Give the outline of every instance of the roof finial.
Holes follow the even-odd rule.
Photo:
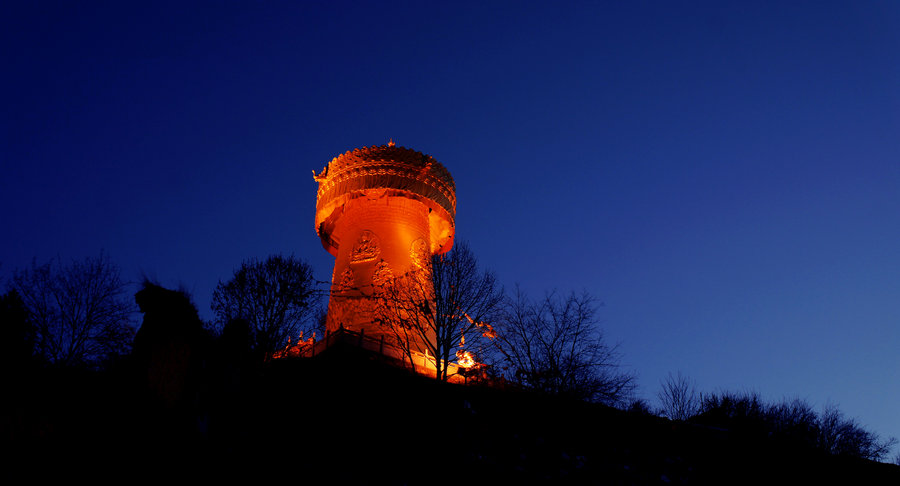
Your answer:
[[[393,138],[391,138],[388,144],[389,147],[394,147],[395,145],[395,144],[392,139]]]

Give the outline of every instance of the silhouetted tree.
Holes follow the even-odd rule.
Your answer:
[[[107,255],[102,252],[98,258],[87,258],[64,266],[59,258],[42,265],[33,262],[30,269],[14,272],[11,285],[21,298],[27,310],[29,320],[35,327],[35,341],[39,354],[51,364],[67,366],[80,365],[97,366],[106,359],[126,353],[134,333],[131,319],[133,307],[125,296],[125,284],[121,279],[118,267],[110,261]]]
[[[786,400],[778,404],[769,406],[767,412],[767,420],[769,424],[769,431],[773,434],[791,441],[799,445],[810,447],[816,447],[818,424],[818,417],[814,409],[805,401],[798,399]]]
[[[700,397],[697,392],[693,382],[679,372],[676,377],[670,373],[665,381],[661,385],[661,390],[657,393],[661,406],[661,414],[670,419],[683,421],[692,417],[698,412],[700,404]]]
[[[12,289],[0,297],[0,357],[2,373],[11,372],[22,373],[22,367],[31,367],[35,361],[35,329],[28,317],[28,313],[24,303],[16,290]]]
[[[245,261],[227,282],[219,282],[214,292],[211,307],[215,313],[218,325],[222,326],[234,319],[243,319],[250,325],[254,350],[266,359],[287,344],[288,338],[317,325],[314,310],[319,296],[311,268],[303,261],[293,256],[286,257],[274,255],[261,262],[254,260]]]
[[[832,454],[841,455],[846,455],[874,460],[879,460],[887,454],[896,443],[895,438],[882,439],[875,433],[867,430],[857,424],[855,420],[844,417],[842,412],[833,404],[829,404],[824,407],[818,423],[818,439],[820,448]]]
[[[723,392],[703,395],[700,410],[694,421],[730,430],[770,437],[777,437],[818,449],[833,455],[842,455],[880,461],[897,442],[894,438],[881,439],[878,435],[858,425],[855,420],[846,418],[836,406],[828,404],[818,416],[806,402],[799,400],[787,401],[775,405],[767,404],[755,393],[739,393]]]
[[[641,415],[648,416],[655,415],[652,409],[647,401],[643,399],[633,399],[627,407],[627,412],[637,415]]]
[[[532,301],[517,288],[516,294],[506,301],[504,316],[498,321],[496,345],[508,370],[508,378],[528,388],[551,394],[572,396],[580,399],[621,406],[627,403],[635,387],[635,375],[621,370],[618,346],[608,346],[598,326],[595,300],[588,294],[577,295],[573,293],[564,298],[555,293],[549,293],[541,301]]]
[[[703,415],[705,421],[728,428],[752,429],[763,430],[767,427],[767,405],[756,392],[744,392],[740,393],[728,392],[703,394],[698,415]]]
[[[431,269],[415,268],[407,274],[393,279],[374,291],[383,305],[376,312],[376,321],[393,336],[395,341],[407,355],[407,359],[413,363],[415,350],[422,350],[434,357],[437,379],[445,381],[448,377],[446,364],[457,357],[461,342],[465,339],[464,349],[476,355],[483,346],[483,340],[492,333],[489,323],[497,315],[502,301],[502,290],[498,288],[495,276],[490,271],[482,271],[474,254],[465,242],[457,242],[452,250],[443,255],[436,255],[431,258]]]

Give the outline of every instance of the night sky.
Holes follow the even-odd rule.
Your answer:
[[[537,298],[547,291],[587,291],[605,304],[600,311],[607,340],[621,344],[625,367],[639,375],[639,394],[655,405],[660,382],[670,372],[690,376],[702,391],[755,390],[768,400],[799,397],[819,408],[829,402],[883,436],[900,435],[900,86],[900,2],[672,2],[644,3],[414,2],[403,4],[320,2],[171,2],[12,2],[0,6],[3,115],[0,119],[0,279],[36,260],[83,258],[105,251],[135,284],[144,275],[189,291],[207,320],[212,289],[246,258],[293,253],[312,264],[319,279],[329,280],[334,259],[323,249],[313,227],[316,187],[311,175],[338,154],[358,147],[394,142],[432,155],[452,172],[458,189],[457,233],[509,290],[517,284]]]

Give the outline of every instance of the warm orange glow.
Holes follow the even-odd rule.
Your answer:
[[[472,324],[482,329],[482,335],[489,339],[493,339],[497,337],[497,334],[491,325],[485,322],[477,322],[466,313],[464,313],[465,318]]]
[[[463,368],[468,369],[477,365],[471,353],[463,350],[458,350],[456,354],[457,354],[457,361],[459,366]]]
[[[279,359],[293,357],[298,357],[302,355],[306,349],[308,349],[315,345],[315,331],[309,339],[303,341],[303,333],[301,330],[296,343],[292,343],[290,337],[288,337],[288,343],[284,349],[276,351],[273,355],[271,359]]]
[[[319,173],[312,173],[318,185],[315,226],[325,249],[336,257],[326,321],[327,330],[333,333],[342,329],[362,333],[366,336],[391,340],[392,336],[378,323],[376,316],[386,308],[396,307],[384,292],[385,286],[404,275],[417,277],[416,286],[429,301],[433,292],[430,281],[431,255],[445,253],[452,248],[455,226],[456,194],[455,185],[449,172],[432,157],[413,150],[397,146],[391,141],[386,145],[359,148],[337,156]],[[415,345],[416,351],[424,351],[423,345]]]
[[[475,360],[473,355],[469,352],[464,350],[465,342],[465,336],[461,335],[459,344],[458,349],[456,353],[458,366],[467,370],[470,368],[480,365]]]
[[[493,339],[497,337],[497,333],[496,332],[491,325],[482,322],[478,325],[483,328],[483,336],[489,339]]]

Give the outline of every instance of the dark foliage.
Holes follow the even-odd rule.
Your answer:
[[[692,417],[699,411],[700,403],[700,397],[692,381],[680,373],[674,376],[670,373],[667,378],[662,384],[661,389],[657,396],[661,404],[661,415],[673,420],[678,420],[683,421]]]
[[[813,408],[805,401],[798,399],[785,400],[780,403],[767,406],[766,415],[766,428],[774,435],[790,441],[797,447],[815,447],[817,443],[817,432],[818,416]]]
[[[707,394],[702,397],[699,413],[703,415],[706,419],[721,423],[727,422],[751,429],[761,429],[766,419],[767,407],[757,393],[732,393],[724,392]]]
[[[642,399],[634,399],[625,409],[630,413],[639,415],[650,416],[654,415],[653,410],[650,405],[646,400]]]
[[[818,446],[825,451],[835,455],[846,455],[875,460],[881,460],[897,442],[895,438],[882,439],[875,433],[865,429],[857,423],[854,419],[845,417],[836,406],[830,404],[825,407],[818,421]]]
[[[10,372],[15,368],[19,374],[23,367],[29,368],[36,364],[38,357],[35,353],[36,328],[28,318],[28,312],[23,301],[14,288],[0,297],[0,367],[4,372]]]
[[[196,308],[186,293],[167,289],[146,280],[141,290],[135,294],[135,299],[144,316],[142,324],[135,337],[132,358],[133,364],[138,373],[138,379],[150,393],[152,398],[167,408],[195,407],[203,377],[202,373],[207,359],[210,337],[204,328]]]
[[[38,458],[42,464],[62,469],[69,479],[110,477],[121,480],[121,473],[213,478],[247,476],[258,482],[284,480],[341,484],[459,484],[534,484],[897,484],[900,468],[847,456],[833,456],[783,442],[779,437],[662,419],[639,411],[629,412],[568,398],[513,389],[453,385],[409,373],[364,350],[347,346],[332,348],[314,358],[272,361],[243,376],[243,384],[227,393],[213,392],[186,420],[153,410],[141,397],[121,392],[126,388],[95,372],[54,374],[34,378],[38,386],[14,398],[28,401],[19,416],[21,428],[7,435],[17,447],[8,456],[13,471],[27,463],[20,458]],[[242,325],[234,324],[229,330],[236,354],[240,356]],[[201,391],[218,388],[215,370]],[[437,429],[425,427],[437,413],[443,418]],[[422,433],[437,430],[434,439]]]
[[[126,284],[121,280],[119,268],[103,253],[99,257],[86,259],[65,265],[58,259],[42,265],[33,263],[30,269],[15,271],[10,285],[21,298],[27,311],[27,319],[34,327],[34,339],[37,351],[41,358],[52,365],[96,367],[127,353],[134,333],[131,319],[133,307],[126,298]]]
[[[502,299],[502,292],[493,273],[481,269],[474,254],[465,242],[456,242],[453,249],[445,254],[432,257],[430,270],[418,269],[395,279],[376,291],[386,304],[378,312],[378,321],[405,353],[410,364],[414,361],[413,352],[419,349],[441,359],[436,360],[436,379],[447,380],[447,369],[443,364],[455,359],[461,342],[465,339],[465,349],[476,354],[483,353],[491,333],[489,324],[497,315]]]
[[[227,282],[219,282],[213,294],[211,308],[216,315],[217,323],[220,327],[233,320],[240,319],[249,323],[254,351],[262,359],[267,359],[277,350],[282,349],[291,337],[297,337],[301,331],[309,331],[318,325],[316,307],[319,297],[317,282],[313,277],[311,268],[303,261],[293,256],[274,255],[261,262],[254,260],[245,261]]]
[[[539,301],[532,301],[517,289],[516,294],[506,301],[504,315],[496,323],[497,338],[495,342],[506,378],[527,388],[549,394],[565,396],[612,405],[624,406],[630,398],[635,386],[635,376],[620,367],[620,355],[617,348],[606,343],[600,330],[594,298],[587,294],[578,295],[573,293],[565,297],[552,292]]]
[[[875,433],[865,429],[854,420],[847,418],[833,405],[827,405],[820,414],[816,414],[812,407],[804,401],[796,399],[775,404],[765,403],[756,393],[722,393],[704,394],[699,412],[692,422],[708,425],[762,437],[773,437],[799,450],[816,450],[829,454],[872,460],[882,460],[896,443],[894,438],[882,439]]]

